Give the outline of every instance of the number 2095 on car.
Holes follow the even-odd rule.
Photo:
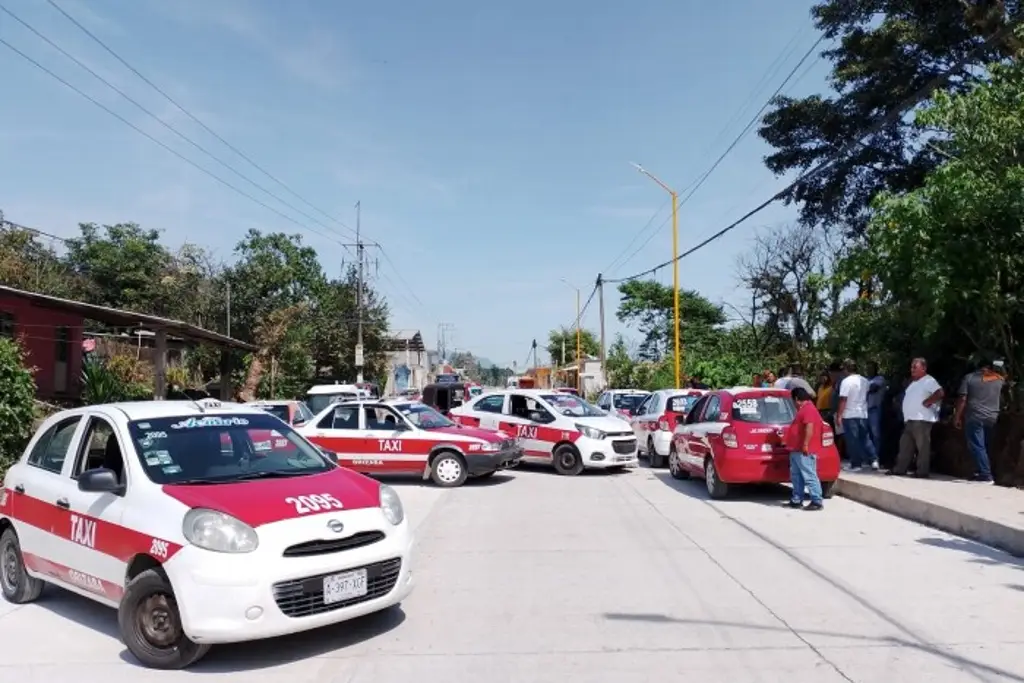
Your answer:
[[[366,569],[360,569],[324,577],[323,598],[324,604],[331,604],[364,596],[368,593],[367,574]]]

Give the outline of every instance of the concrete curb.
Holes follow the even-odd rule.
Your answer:
[[[918,499],[861,481],[841,478],[836,484],[836,493],[842,496],[888,513],[926,525],[1003,550],[1017,557],[1024,557],[1024,529],[1015,528],[934,503]]]

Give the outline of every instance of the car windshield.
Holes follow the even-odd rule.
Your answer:
[[[541,396],[542,399],[554,407],[564,415],[576,417],[599,417],[605,415],[604,411],[600,410],[573,394],[561,393],[555,394],[546,394]]]
[[[287,423],[290,419],[288,406],[284,405],[258,405],[259,408],[273,415],[283,421]]]
[[[431,429],[451,427],[456,424],[434,409],[422,403],[411,403],[402,405],[396,406],[399,411],[414,425],[423,429]]]
[[[613,394],[613,406],[618,409],[634,410],[647,396],[647,394]]]
[[[158,484],[193,483],[222,483],[273,476],[297,476],[327,471],[335,467],[318,450],[277,418],[267,414],[247,413],[238,415],[207,415],[153,419],[129,422],[129,430],[144,471],[151,480]]]
[[[330,405],[339,402],[353,400],[357,398],[357,394],[350,392],[339,392],[335,393],[308,395],[307,403],[311,411],[315,414],[319,413]]]
[[[668,405],[668,412],[681,413],[686,414],[701,397],[694,395],[678,395],[670,397]]]
[[[766,395],[744,395],[734,399],[732,406],[732,419],[744,422],[777,425],[782,425],[791,423],[795,417],[796,409],[792,400],[789,396]]]

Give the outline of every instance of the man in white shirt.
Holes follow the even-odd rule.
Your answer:
[[[842,381],[839,388],[839,405],[836,417],[837,431],[842,431],[850,457],[849,470],[860,470],[866,467],[878,469],[877,452],[870,435],[868,420],[868,401],[869,381],[858,373],[856,361],[849,359],[843,363],[847,375]]]
[[[904,423],[897,460],[889,474],[902,476],[907,474],[916,453],[917,459],[916,477],[926,478],[930,475],[931,433],[934,424],[938,421],[941,402],[944,396],[944,391],[937,381],[927,373],[926,359],[916,357],[911,363],[911,381],[905,390],[902,407]]]

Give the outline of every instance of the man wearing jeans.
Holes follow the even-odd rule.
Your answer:
[[[1000,408],[1000,399],[1004,381],[1001,369],[1002,362],[985,359],[978,371],[965,376],[959,388],[955,416],[955,428],[964,430],[969,450],[974,460],[976,469],[974,480],[989,483],[993,481],[988,450],[992,440],[993,428],[997,421]]]
[[[820,452],[823,421],[815,406],[811,394],[801,387],[791,389],[791,395],[797,406],[796,416],[786,431],[786,444],[790,454],[790,464],[792,491],[791,500],[785,505],[790,508],[814,511],[823,509],[822,498],[822,488],[817,471],[818,452]],[[810,504],[804,507],[805,488],[810,498]]]
[[[866,377],[868,381],[868,395],[867,400],[869,433],[877,455],[882,452],[882,412],[887,386],[886,380],[879,372],[878,364],[872,361],[866,364]]]
[[[868,406],[867,402],[869,385],[868,380],[858,373],[856,361],[849,359],[844,362],[844,368],[847,376],[841,382],[839,392],[839,408],[836,418],[836,431],[843,431],[847,449],[850,457],[849,470],[856,471],[868,467],[878,469],[877,452],[870,436],[868,424]]]

